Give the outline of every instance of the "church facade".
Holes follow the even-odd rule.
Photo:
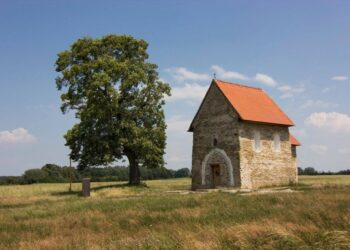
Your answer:
[[[217,80],[213,80],[188,130],[193,133],[192,164],[192,189],[227,187],[235,187],[245,189],[255,189],[260,187],[280,185],[297,182],[297,170],[296,147],[301,144],[290,134],[289,128],[295,124],[262,89]]]

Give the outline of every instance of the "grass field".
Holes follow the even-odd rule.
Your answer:
[[[181,193],[171,192],[177,190],[188,190],[190,186],[190,179],[179,179],[152,181],[147,182],[148,187],[129,187],[121,183],[92,183],[92,196],[88,198],[79,197],[80,184],[73,184],[74,193],[68,193],[68,184],[42,184],[18,186],[0,186],[0,249],[161,249],[350,249],[350,176],[328,176],[306,177],[301,176],[299,185],[292,187],[295,191],[291,193],[275,193],[259,195],[243,195],[239,193],[211,192]]]

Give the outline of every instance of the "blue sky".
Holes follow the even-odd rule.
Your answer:
[[[84,36],[100,37],[106,34],[129,34],[137,38],[143,38],[149,42],[150,61],[159,65],[160,77],[172,85],[173,93],[166,106],[166,116],[168,124],[168,141],[166,159],[169,167],[174,169],[191,166],[192,135],[186,131],[215,71],[219,79],[260,87],[267,91],[294,121],[296,125],[292,130],[304,146],[298,148],[300,167],[312,166],[321,170],[337,170],[350,168],[350,101],[348,97],[350,90],[350,1],[160,1],[57,1],[33,1],[0,0],[0,175],[17,175],[29,168],[39,167],[46,163],[68,164],[68,151],[64,144],[63,134],[74,122],[72,115],[62,115],[59,109],[60,101],[54,80],[57,75],[54,68],[57,53],[68,48],[78,38]]]

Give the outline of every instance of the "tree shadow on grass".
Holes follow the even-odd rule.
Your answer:
[[[54,191],[54,192],[49,193],[54,196],[69,196],[76,195],[80,196],[81,195],[81,191],[60,191],[58,192]]]
[[[138,185],[129,184],[129,183],[118,184],[114,184],[99,186],[93,187],[92,186],[91,191],[96,191],[105,189],[114,188],[141,188],[139,189],[146,188],[150,188],[146,185],[148,184],[142,182]]]
[[[141,185],[131,185],[127,183],[122,183],[124,184],[114,184],[104,185],[93,187],[91,187],[90,191],[97,191],[105,189],[116,188],[126,188],[130,187],[137,188],[150,188],[144,183],[139,184]],[[51,192],[51,195],[58,196],[71,196],[73,195],[82,196],[82,191],[80,190],[78,191],[65,191],[55,192]]]
[[[24,208],[32,205],[32,203],[22,203],[18,204],[0,204],[0,210],[3,209],[9,209]]]
[[[112,184],[100,186],[93,187],[92,186],[91,191],[96,191],[105,189],[114,188],[122,188],[129,187],[131,186],[127,183],[122,183],[124,184]]]

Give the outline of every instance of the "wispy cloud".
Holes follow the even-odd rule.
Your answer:
[[[167,120],[167,132],[186,132],[188,129],[190,125],[191,121],[186,119],[183,119],[182,116],[174,115],[176,116],[173,116]]]
[[[321,155],[326,153],[328,151],[328,147],[324,145],[316,144],[312,144],[308,147],[310,147],[310,149],[316,153]]]
[[[199,73],[188,70],[186,67],[173,67],[165,70],[167,72],[178,82],[177,86],[173,87],[172,92],[172,97],[168,98],[169,102],[180,100],[185,100],[192,105],[194,100],[195,101],[201,100],[204,96],[207,90],[208,86],[203,86],[197,82],[205,82],[209,83],[211,76],[205,73]],[[305,91],[304,85],[300,84],[296,86],[286,85],[280,85],[272,76],[262,73],[256,73],[254,77],[250,77],[236,71],[230,71],[218,65],[212,65],[211,70],[215,72],[218,78],[224,80],[236,80],[253,81],[271,87],[276,87],[281,92],[280,99],[290,98]],[[307,103],[303,104],[302,108],[310,107],[312,106],[325,107],[328,105],[324,102],[309,100]]]
[[[349,77],[345,76],[334,76],[330,79],[332,80],[339,81],[344,81],[349,79]]]
[[[208,74],[196,73],[191,71],[184,67],[174,67],[172,68],[166,69],[165,71],[171,74],[176,80],[181,81],[191,80],[198,81],[207,81],[211,79],[211,78]]]
[[[232,71],[227,71],[223,68],[217,65],[213,65],[211,68],[216,74],[219,79],[223,79],[227,80],[231,79],[244,80],[248,80],[250,79],[246,76],[238,72]]]
[[[257,73],[254,78],[253,80],[260,83],[264,84],[271,87],[275,87],[277,84],[277,82],[270,76],[265,74],[259,73]]]
[[[308,100],[303,104],[301,106],[302,109],[311,108],[316,108],[314,107],[320,108],[324,108],[335,107],[338,105],[334,104],[333,104],[319,100],[312,100],[310,99]]]
[[[166,99],[170,102],[181,100],[201,101],[204,97],[208,89],[208,85],[204,86],[197,83],[189,84],[188,83],[182,86],[174,87],[173,87],[171,91],[171,96]]]
[[[257,73],[254,77],[249,77],[241,73],[234,71],[227,70],[222,67],[218,65],[212,65],[210,70],[214,71],[219,79],[226,80],[245,80],[245,81],[249,80],[257,82],[265,85],[271,87],[277,86],[277,82],[270,76],[266,74],[261,73]],[[164,70],[168,73],[176,80],[180,82],[187,81],[208,81],[213,78],[209,74],[203,73],[197,73],[189,70],[185,67],[174,67]]]
[[[337,150],[339,151],[338,152],[342,154],[349,154],[350,152],[350,148],[342,148]]]
[[[28,143],[36,142],[36,138],[28,132],[29,131],[23,128],[18,128],[11,131],[6,130],[4,131],[0,131],[0,143],[11,143],[15,144]]]
[[[302,86],[296,86],[285,85],[278,87],[278,90],[281,91],[282,95],[279,97],[283,99],[288,98],[294,97],[297,94],[299,94],[305,91],[305,88]]]
[[[321,90],[322,93],[326,93],[330,91],[332,89],[328,87],[326,87]]]
[[[335,112],[328,112],[330,113],[324,112],[315,112],[317,113],[312,113],[305,121],[306,124],[314,126],[318,128],[328,129],[331,132],[339,132],[350,133],[350,116],[346,114]]]

